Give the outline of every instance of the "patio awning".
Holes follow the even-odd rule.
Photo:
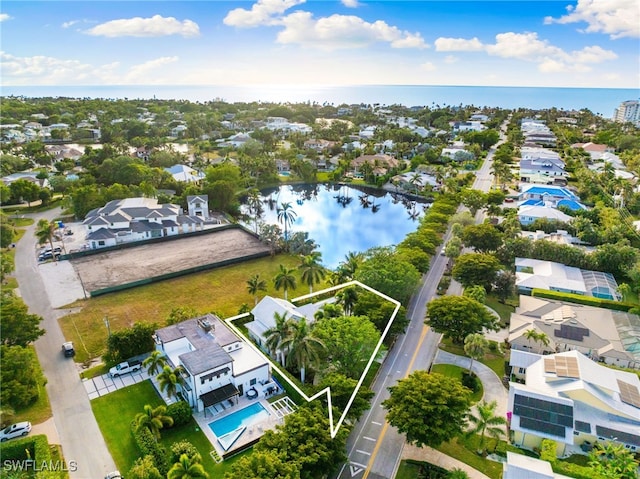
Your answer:
[[[202,401],[205,408],[215,404],[219,403],[232,397],[239,395],[238,389],[232,384],[228,384],[201,395],[200,398]]]

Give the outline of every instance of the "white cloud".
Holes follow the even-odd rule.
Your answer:
[[[65,22],[62,24],[62,28],[65,29],[66,29],[80,22],[77,20],[73,20],[71,21]]]
[[[589,24],[585,31],[589,33],[604,33],[615,39],[626,37],[640,37],[640,10],[637,0],[579,0],[576,6],[567,6],[568,14],[559,18],[545,17],[545,24],[557,23],[564,24],[583,22]]]
[[[589,65],[616,59],[618,55],[612,51],[604,49],[598,46],[587,46],[580,50],[566,52],[561,48],[551,44],[546,40],[541,40],[535,32],[520,33],[510,32],[496,34],[495,43],[491,44],[484,44],[475,37],[471,39],[453,38],[439,38],[434,42],[437,51],[483,51],[493,56],[537,63],[540,71],[547,72],[559,72],[566,71],[583,72],[590,71]]]
[[[229,12],[223,21],[226,25],[239,27],[276,26],[282,27],[276,37],[277,42],[283,44],[294,44],[326,50],[363,47],[376,42],[387,42],[393,48],[424,48],[428,47],[420,34],[404,31],[381,20],[368,22],[357,16],[335,14],[330,16],[315,18],[311,12],[300,10],[285,15],[286,10],[303,2],[306,0],[258,0],[250,10],[238,8]]]
[[[5,13],[1,13],[0,16],[0,22],[2,22],[8,20],[12,18],[11,16]]]
[[[192,37],[199,36],[199,26],[194,22],[188,19],[181,22],[173,17],[163,17],[159,15],[155,15],[150,18],[133,17],[135,18],[114,20],[98,25],[84,32],[94,36],[117,37],[127,36],[140,37],[155,37],[173,35],[181,35],[184,37]]]
[[[471,39],[455,38],[439,37],[434,43],[436,51],[480,51],[484,49],[482,42],[477,38],[475,37]]]
[[[349,8],[356,8],[360,6],[360,2],[359,4],[358,0],[341,0],[343,5]]]
[[[437,70],[437,67],[431,62],[426,62],[420,65],[420,66],[422,70],[430,72],[433,71]]]
[[[225,25],[243,28],[248,28],[263,25],[276,25],[280,23],[279,18],[285,11],[294,6],[302,4],[306,0],[259,0],[249,10],[238,8],[231,10],[223,20]]]
[[[131,84],[142,83],[142,84],[147,83],[151,84],[155,83],[154,78],[149,76],[153,71],[157,69],[178,61],[178,56],[172,56],[170,57],[162,57],[131,67],[125,77],[125,83]]]
[[[281,20],[285,30],[280,31],[277,36],[277,42],[285,44],[296,44],[328,50],[361,47],[377,42],[387,42],[394,48],[426,48],[427,46],[420,34],[403,31],[380,20],[370,23],[356,16],[335,14],[328,17],[314,18],[310,12],[298,11],[286,16]]]

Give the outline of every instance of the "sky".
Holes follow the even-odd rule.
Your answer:
[[[22,1],[3,0],[0,6],[0,76],[4,86],[77,85],[428,85],[640,88],[640,2],[636,0],[472,1],[260,0],[236,1]]]

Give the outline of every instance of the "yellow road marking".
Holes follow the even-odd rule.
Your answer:
[[[388,428],[389,424],[385,420],[385,422],[375,447],[372,453],[366,469],[362,479],[367,479],[380,447],[383,439]],[[423,325],[423,330],[422,330],[419,342],[414,352],[406,373],[404,377],[406,378],[410,373],[412,369],[418,353],[427,334],[429,329],[426,325]]]

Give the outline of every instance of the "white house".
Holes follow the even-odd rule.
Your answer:
[[[576,294],[620,301],[622,296],[617,292],[618,285],[613,276],[609,273],[584,270],[555,262],[524,258],[515,258],[516,276],[516,287],[520,293],[530,294],[533,289],[541,289]]]
[[[200,412],[208,408],[218,411],[218,405],[223,409],[239,396],[247,394],[252,397],[263,396],[267,393],[270,384],[273,389],[276,385],[271,382],[269,363],[265,358],[250,347],[217,317],[210,313],[200,317],[195,318],[157,330],[154,336],[157,350],[163,353],[173,367],[183,366],[185,373],[185,386],[180,388],[180,392],[191,406]]]
[[[175,180],[179,182],[192,183],[199,183],[205,178],[205,174],[190,167],[186,165],[181,164],[177,164],[165,169],[165,171],[169,172]]]
[[[90,249],[94,249],[111,246],[121,243],[170,236],[202,230],[204,223],[203,219],[197,216],[184,215],[181,208],[177,205],[171,204],[158,204],[155,198],[127,198],[126,199],[109,201],[104,207],[95,209],[87,213],[83,222],[88,232],[86,239]]]
[[[571,222],[574,218],[551,206],[529,205],[523,205],[518,208],[518,219],[522,225],[528,225],[538,219],[543,219],[556,220],[565,223]]]
[[[631,313],[590,306],[522,295],[520,299],[520,305],[511,315],[508,340],[511,346],[511,351],[525,351],[539,353],[560,352],[570,350],[577,350],[594,360],[616,366],[640,369],[640,316]],[[530,330],[545,334],[548,341],[548,345],[526,338],[526,332]]]
[[[554,473],[551,464],[547,461],[545,461],[524,455],[507,451],[507,461],[503,463],[503,472],[502,479],[555,479],[566,478],[566,476],[561,476]]]
[[[586,443],[592,445],[596,442],[617,442],[633,452],[640,450],[640,379],[636,374],[606,367],[599,364],[577,351],[570,351],[542,357],[527,367],[524,384],[511,382],[509,387],[508,414],[514,444],[520,447],[531,448],[539,447],[544,438],[558,442],[557,452],[560,457],[566,453],[580,452],[580,447]]]
[[[187,200],[188,212],[189,216],[201,218],[205,220],[209,219],[208,195],[191,195],[187,196]]]

